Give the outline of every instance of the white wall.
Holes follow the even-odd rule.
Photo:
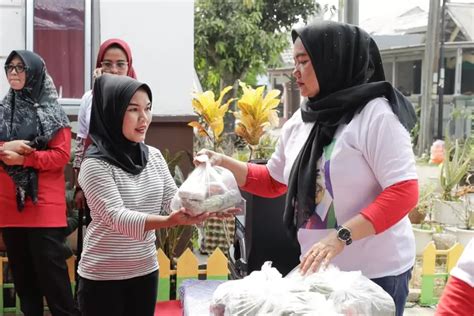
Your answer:
[[[3,67],[6,59],[12,50],[25,49],[25,0],[0,0],[0,63],[1,67],[0,74],[0,102],[3,99],[7,92],[9,87]]]
[[[150,85],[153,93],[153,114],[184,115],[193,113],[191,103],[191,94],[193,90],[194,64],[193,42],[194,38],[194,0],[139,0],[135,1],[115,0],[100,0],[100,30],[101,42],[113,37],[121,38],[130,45],[133,57],[133,64],[139,80]]]

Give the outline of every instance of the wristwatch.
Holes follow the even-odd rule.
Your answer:
[[[337,238],[345,243],[346,245],[350,245],[352,242],[352,234],[350,229],[341,225],[340,225],[336,227],[337,233]]]

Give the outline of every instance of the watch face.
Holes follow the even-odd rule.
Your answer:
[[[340,239],[345,241],[351,238],[351,232],[346,228],[341,228],[338,232],[338,236]]]

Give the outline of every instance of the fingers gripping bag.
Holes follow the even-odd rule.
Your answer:
[[[183,207],[190,213],[194,215],[198,215],[207,212],[217,212],[236,207],[243,200],[238,187],[237,183],[232,173],[227,169],[217,166],[212,166],[207,155],[202,155],[195,158],[204,163],[196,167],[195,169],[188,177],[178,190],[171,202],[171,209],[177,210]]]

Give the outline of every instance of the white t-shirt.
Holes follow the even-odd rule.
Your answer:
[[[463,281],[467,283],[472,287],[474,287],[474,238],[471,238],[470,242],[468,243],[456,265],[452,270],[450,274]]]
[[[409,134],[399,121],[385,98],[376,98],[368,103],[348,124],[339,127],[332,143],[324,148],[323,157],[318,161],[319,175],[317,181],[318,192],[317,194],[318,204],[314,213],[297,234],[302,254],[306,253],[312,245],[327,235],[329,231],[342,224],[358,214],[372,202],[385,188],[404,180],[417,179],[414,155]],[[399,222],[382,233],[355,241],[331,261],[343,271],[360,270],[368,279],[401,274],[413,266],[415,257],[414,237],[409,220],[406,216]],[[267,165],[270,175],[277,181],[287,184],[292,167],[314,124],[302,122],[301,112],[297,111],[284,126],[276,150]]]
[[[84,139],[88,138],[91,113],[92,101],[92,90],[86,92],[83,96],[81,100],[80,106],[78,114],[78,131],[77,136]]]

